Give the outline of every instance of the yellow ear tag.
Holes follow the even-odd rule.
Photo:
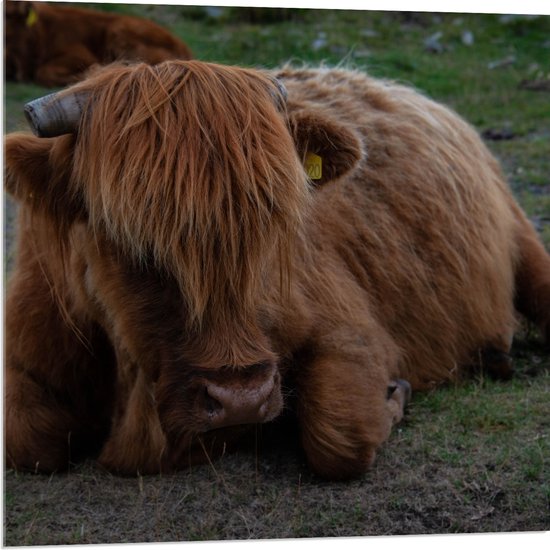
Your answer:
[[[38,17],[36,11],[33,9],[31,9],[27,17],[26,22],[26,26],[28,27],[32,27],[37,21]]]
[[[305,166],[306,172],[308,176],[311,180],[317,180],[322,179],[322,158],[314,153],[307,153],[305,159]]]

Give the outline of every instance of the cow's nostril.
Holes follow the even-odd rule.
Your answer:
[[[209,394],[207,386],[206,388],[204,396],[205,408],[207,412],[211,417],[219,413],[223,409],[223,405],[216,399]]]

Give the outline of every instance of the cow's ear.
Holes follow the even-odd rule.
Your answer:
[[[73,221],[84,216],[84,209],[80,194],[70,183],[70,172],[74,137],[69,135],[56,138],[39,138],[27,133],[15,133],[5,136],[5,190],[18,201],[26,204],[37,210],[61,220],[68,221]]]
[[[298,153],[303,162],[309,176],[314,184],[321,185],[341,177],[355,168],[361,159],[365,157],[365,153],[362,141],[356,130],[346,125],[333,120],[320,112],[303,109],[289,112],[289,122]]]

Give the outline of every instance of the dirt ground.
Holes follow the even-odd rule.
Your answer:
[[[468,435],[469,443],[460,438],[464,426],[448,430],[441,445],[441,433],[453,412],[445,404],[456,390],[448,390],[436,404],[423,396],[412,403],[406,418],[378,457],[375,467],[360,480],[344,483],[325,483],[309,473],[290,422],[281,422],[250,436],[248,449],[203,466],[174,475],[121,478],[101,470],[92,460],[74,467],[70,472],[48,476],[5,472],[5,546],[86,543],[164,542],[174,541],[270,539],[383,535],[514,532],[550,529],[550,476],[548,466],[548,444],[539,444],[548,436],[549,420],[536,415],[536,421],[507,431],[504,438],[494,438],[498,425]],[[548,364],[533,377],[524,378],[526,405],[536,413],[547,406],[550,383]],[[500,383],[488,389],[487,399],[511,403],[517,387]],[[532,447],[533,454],[527,456],[512,449]],[[542,467],[534,470],[538,460]]]

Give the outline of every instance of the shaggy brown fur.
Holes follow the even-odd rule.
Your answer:
[[[119,60],[133,60],[155,64],[170,59],[191,59],[190,48],[163,28],[149,20],[131,16],[110,13],[76,7],[49,5],[42,2],[17,2],[5,0],[5,56],[6,78],[11,80],[36,83],[45,86],[62,86],[77,81],[85,70],[91,66]]]
[[[550,341],[550,258],[505,185],[498,166],[474,131],[453,113],[410,89],[344,69],[284,69],[272,73],[175,60],[153,68],[145,65],[109,67],[72,88],[90,92],[89,104],[76,134],[47,139],[17,133],[6,137],[6,188],[21,204],[18,262],[9,287],[6,312],[6,429],[8,465],[47,470],[64,467],[73,454],[101,448],[100,462],[121,473],[166,471],[193,463],[237,440],[244,417],[266,422],[281,412],[281,397],[291,385],[297,398],[285,404],[295,409],[307,458],[316,473],[333,479],[359,475],[372,463],[377,448],[388,438],[392,425],[402,418],[406,389],[403,377],[417,390],[457,379],[474,363],[493,361],[496,370],[509,350],[518,310],[537,323]],[[323,157],[323,178],[309,182],[302,165],[308,151]],[[285,102],[273,80],[283,81],[289,95]]]

